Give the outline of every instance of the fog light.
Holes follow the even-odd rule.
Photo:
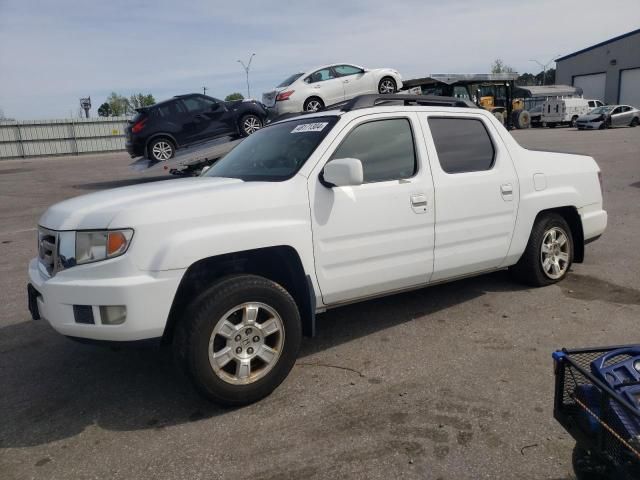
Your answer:
[[[102,324],[107,325],[119,325],[125,322],[126,318],[126,306],[100,306],[100,312],[101,320]]]

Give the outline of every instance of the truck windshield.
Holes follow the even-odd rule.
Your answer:
[[[338,116],[322,116],[309,118],[301,117],[285,122],[273,124],[254,133],[244,140],[225,156],[206,171],[205,176],[216,177],[237,178],[246,181],[283,181],[292,177],[302,166],[338,120]]]

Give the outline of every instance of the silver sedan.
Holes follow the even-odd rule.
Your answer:
[[[608,105],[595,108],[585,115],[578,117],[576,124],[577,128],[581,130],[586,129],[602,129],[623,126],[629,126],[634,127],[640,124],[640,110],[634,107],[626,105]]]

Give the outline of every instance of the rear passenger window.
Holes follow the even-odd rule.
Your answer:
[[[494,147],[489,135],[482,121],[474,119],[454,118],[444,118],[430,117],[428,121],[441,167],[445,172],[450,174],[489,170],[493,167],[495,155]]]
[[[361,125],[352,130],[334,153],[331,159],[350,158],[357,158],[362,162],[364,179],[365,183],[402,179],[412,177],[416,172],[416,158],[413,137],[410,122],[406,119],[389,119],[369,122]]]

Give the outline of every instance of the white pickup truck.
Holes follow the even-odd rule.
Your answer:
[[[507,268],[519,279],[537,287],[563,280],[573,263],[584,260],[584,245],[602,235],[607,223],[596,161],[587,156],[531,151],[520,146],[494,116],[482,109],[461,107],[462,100],[437,97],[368,95],[355,98],[337,110],[301,116],[270,125],[244,140],[202,176],[151,183],[95,193],[63,201],[49,208],[39,221],[39,255],[29,263],[29,305],[33,318],[45,318],[60,334],[85,340],[128,341],[158,338],[173,345],[190,378],[204,395],[218,403],[239,405],[265,397],[281,383],[294,365],[303,334],[313,335],[316,313],[344,304]]]

